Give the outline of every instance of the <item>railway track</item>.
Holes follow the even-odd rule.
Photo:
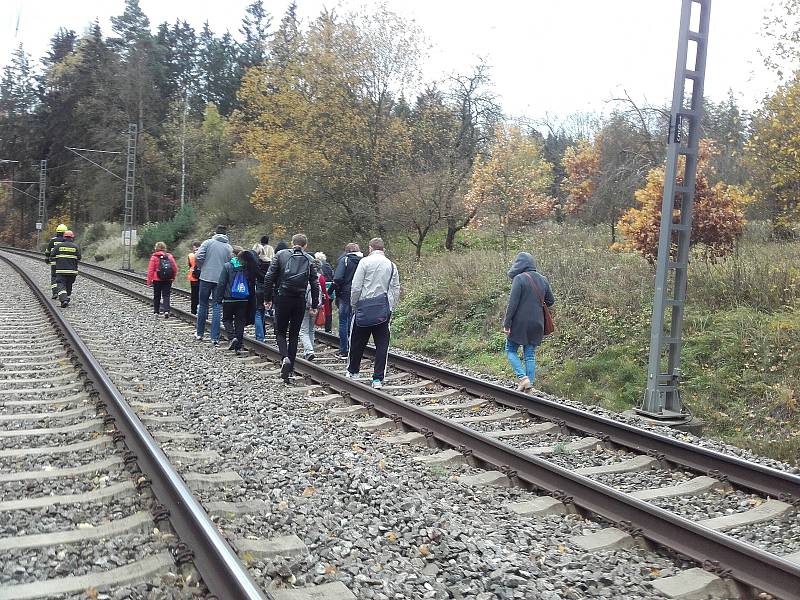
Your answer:
[[[522,486],[540,492],[537,498],[507,508],[512,512],[529,517],[551,513],[581,512],[612,526],[571,542],[593,551],[651,542],[707,568],[653,582],[663,595],[675,597],[693,587],[725,598],[758,590],[780,598],[800,598],[800,546],[780,557],[781,548],[760,548],[745,542],[750,539],[765,545],[764,527],[784,529],[798,526],[796,508],[800,490],[800,477],[540,398],[522,394],[430,364],[394,354],[390,356],[390,372],[385,389],[379,392],[343,377],[343,363],[332,356],[333,348],[318,354],[315,363],[298,360],[297,371],[307,379],[299,388],[314,406],[325,406],[332,414],[357,421],[356,426],[394,444],[419,444],[442,452],[422,452],[419,463],[440,468],[467,464],[462,482],[469,485]],[[129,287],[142,287],[141,277],[92,267],[91,278],[139,300],[150,299]],[[260,355],[277,362],[277,351],[269,345],[246,340],[252,359]],[[177,317],[191,324],[192,317],[178,308]],[[330,343],[333,337],[318,333],[318,341]],[[478,466],[489,470],[472,472]]]
[[[30,598],[95,597],[106,589],[126,598],[306,599],[328,593],[334,598],[354,598],[344,587],[265,590],[271,579],[258,584],[250,570],[256,564],[306,555],[309,551],[297,535],[263,538],[264,526],[257,533],[236,522],[267,511],[265,503],[250,500],[235,491],[242,479],[239,474],[216,466],[221,459],[163,399],[91,318],[67,321],[22,269],[0,255],[0,273],[11,295],[0,309],[0,566],[0,600],[20,600]]]

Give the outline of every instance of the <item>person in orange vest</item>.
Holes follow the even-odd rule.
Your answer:
[[[191,245],[191,251],[188,256],[188,264],[189,268],[187,278],[190,284],[191,290],[191,314],[196,316],[199,299],[199,286],[200,268],[197,266],[195,254],[200,246],[200,242],[193,241]]]

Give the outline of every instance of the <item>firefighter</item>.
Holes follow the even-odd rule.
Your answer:
[[[63,235],[64,241],[56,248],[55,261],[55,269],[57,284],[57,296],[60,302],[61,308],[67,307],[70,301],[73,284],[78,273],[78,262],[81,258],[81,253],[80,246],[74,242],[74,233],[68,229]]]
[[[51,291],[52,299],[57,299],[57,289],[58,287],[56,279],[55,256],[57,247],[63,243],[64,239],[64,234],[68,229],[66,225],[62,223],[57,226],[56,231],[56,235],[49,240],[47,248],[45,252],[45,260],[48,265],[50,265],[51,273]]]

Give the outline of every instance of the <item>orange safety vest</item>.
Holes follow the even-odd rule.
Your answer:
[[[194,253],[190,253],[188,256],[189,271],[187,277],[188,281],[191,283],[197,283],[200,279],[193,276],[193,272],[196,265],[196,259]]]

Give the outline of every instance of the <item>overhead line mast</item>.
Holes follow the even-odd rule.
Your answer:
[[[680,391],[681,365],[680,357],[695,189],[708,41],[711,0],[682,0],[678,48],[668,140],[652,320],[647,385],[643,400],[637,411],[640,415],[668,424],[681,425],[692,419],[682,402]]]

